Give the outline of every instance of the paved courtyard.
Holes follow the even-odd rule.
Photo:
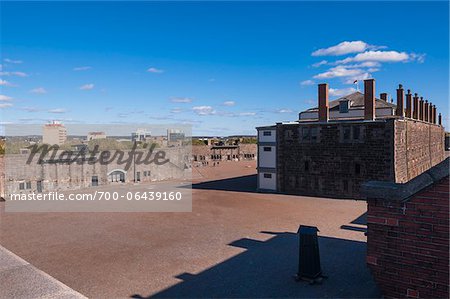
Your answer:
[[[28,262],[81,294],[91,298],[211,297],[358,297],[371,298],[379,295],[365,263],[366,239],[364,235],[366,203],[362,201],[317,198],[255,193],[255,161],[222,163],[215,167],[196,168],[193,172],[193,211],[185,213],[4,213],[4,203],[0,203],[1,245]],[[318,226],[322,269],[329,278],[320,285],[311,285],[301,282],[295,282],[292,277],[297,271],[298,240],[295,234],[300,224]]]

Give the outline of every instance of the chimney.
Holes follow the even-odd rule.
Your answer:
[[[412,118],[412,95],[410,90],[408,89],[406,96],[406,107],[405,116],[409,118]]]
[[[442,126],[442,117],[441,113],[439,113],[438,120],[439,127],[440,126]]]
[[[424,121],[428,122],[429,120],[429,105],[428,100],[426,100],[424,106]]]
[[[328,90],[329,92],[328,84],[324,83],[325,84],[319,84],[318,87],[318,103],[319,111],[318,113],[319,121],[324,122],[328,122],[329,118],[329,105]]]
[[[418,94],[416,93],[414,94],[413,103],[413,118],[415,119],[419,119],[419,105]]]
[[[420,97],[419,104],[419,120],[424,120],[424,102],[423,97]]]
[[[388,94],[386,93],[380,93],[380,99],[386,102],[388,101]]]
[[[373,79],[368,79],[364,80],[364,119],[367,120],[374,120],[375,118],[375,80]]]
[[[396,115],[402,117],[404,117],[404,90],[402,85],[400,84],[399,83],[399,87],[397,90],[397,102]]]
[[[437,113],[436,107],[437,106],[433,105],[432,110],[433,114],[432,112],[433,117],[432,122],[434,124],[436,124],[436,111]]]

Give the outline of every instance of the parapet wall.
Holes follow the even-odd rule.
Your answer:
[[[395,121],[394,130],[395,130],[394,139],[394,158],[395,164],[394,168],[395,174],[395,182],[400,183],[405,183],[438,164],[445,159],[444,138],[444,128],[438,125],[421,121],[409,119],[400,119]]]

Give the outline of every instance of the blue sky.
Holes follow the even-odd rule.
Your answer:
[[[376,78],[377,93],[386,92],[394,96],[398,83],[432,101],[444,115],[445,125],[448,126],[449,40],[449,2],[364,2],[165,2],[1,2],[1,85],[0,108],[3,123],[41,123],[54,119],[69,123],[192,123],[194,135],[254,134],[256,126],[297,119],[299,112],[316,104],[317,83],[329,82],[333,97],[353,91],[353,79]]]

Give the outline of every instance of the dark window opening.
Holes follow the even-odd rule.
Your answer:
[[[271,136],[272,134],[272,132],[270,131],[263,131],[263,136]]]
[[[354,126],[353,129],[353,139],[358,140],[360,139],[360,136],[361,130],[359,126]]]
[[[272,148],[271,150],[271,147],[264,147],[264,151],[267,152],[271,152]]]
[[[343,190],[344,192],[348,192],[349,188],[348,180],[343,180]]]
[[[25,188],[25,183],[19,183],[19,190],[24,190]]]
[[[270,173],[264,173],[264,178],[268,178],[271,179],[272,178],[272,174]]]
[[[344,127],[343,130],[343,136],[344,140],[346,140],[350,139],[350,135],[351,133],[350,127]]]
[[[344,100],[339,103],[339,112],[342,113],[348,113],[349,109],[349,102],[348,100]]]
[[[355,175],[360,175],[361,173],[361,165],[359,163],[355,163],[355,167],[354,172],[355,170]]]
[[[31,182],[29,181],[30,182],[26,182],[26,189],[31,189]]]
[[[98,176],[92,176],[91,182],[92,186],[98,186]]]
[[[305,172],[309,172],[310,167],[309,162],[310,161],[304,161],[304,170]]]

